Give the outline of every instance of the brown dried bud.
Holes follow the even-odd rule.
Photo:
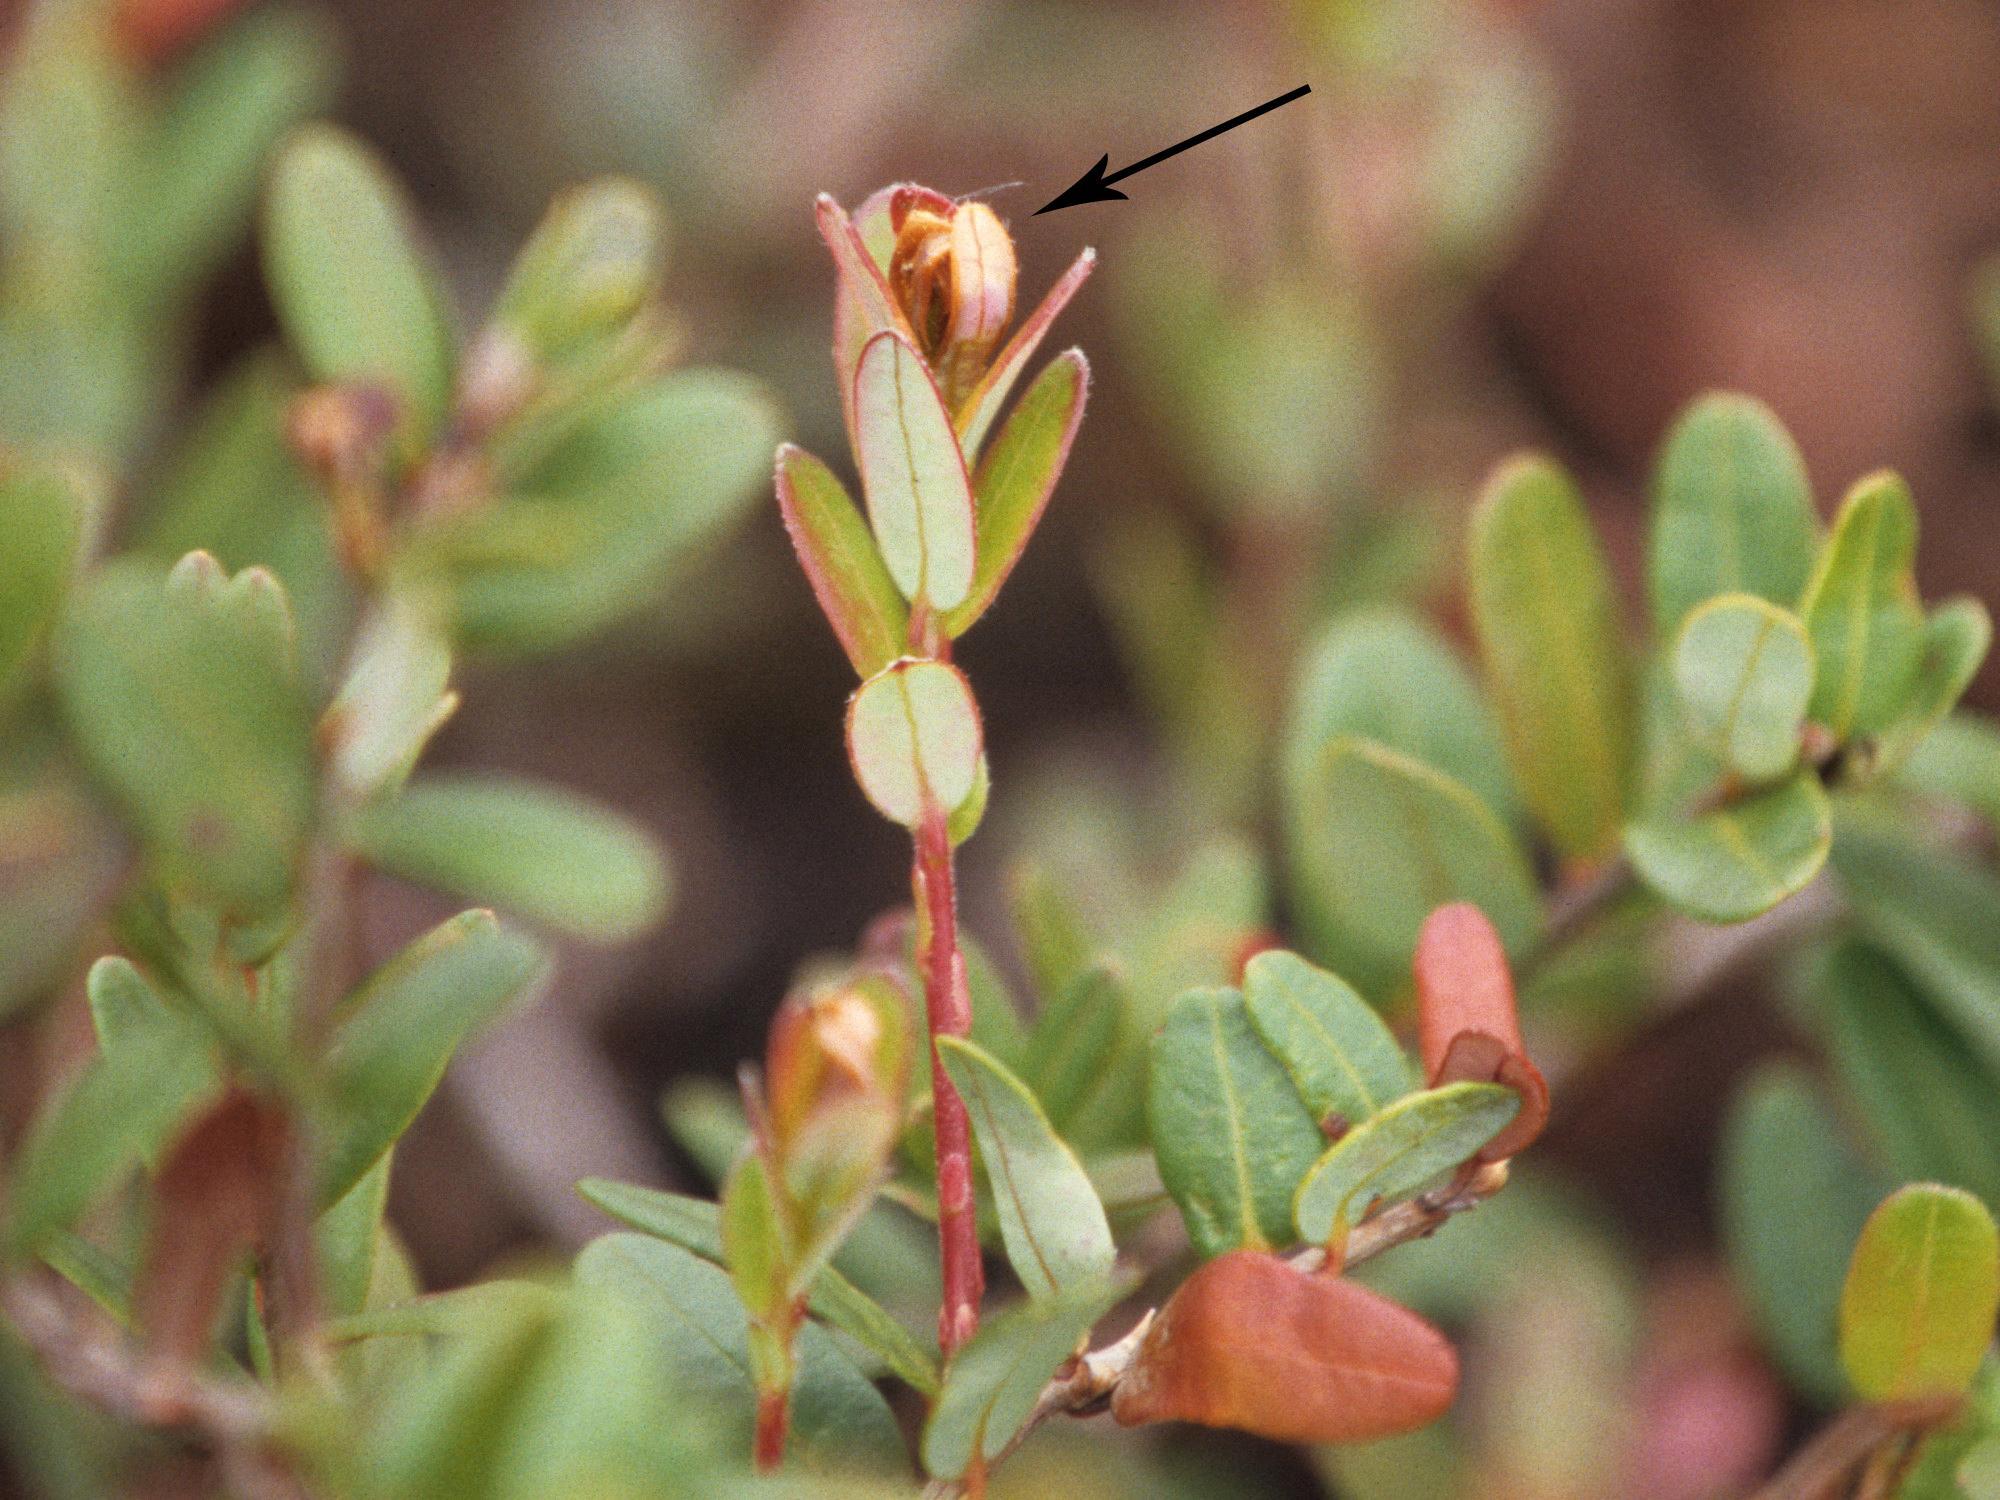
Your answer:
[[[891,223],[896,235],[888,275],[891,292],[917,338],[920,350],[937,372],[948,402],[954,405],[977,383],[1013,315],[1018,265],[1011,236],[996,214],[984,202],[956,202],[925,188],[909,186],[898,190],[891,204]]]

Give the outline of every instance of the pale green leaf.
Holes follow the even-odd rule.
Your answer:
[[[1844,1402],[1847,1388],[1837,1349],[1837,1312],[1851,1246],[1888,1185],[1854,1153],[1808,1074],[1793,1064],[1768,1064],[1758,1070],[1733,1103],[1722,1132],[1719,1196],[1724,1243],[1748,1308],[1776,1360],[1790,1380],[1823,1407]]]
[[[1724,593],[1746,593],[1789,608],[1796,601],[1810,573],[1816,541],[1816,519],[1807,471],[1796,444],[1774,413],[1756,399],[1733,393],[1711,393],[1695,400],[1677,420],[1663,447],[1654,480],[1654,510],[1648,564],[1655,634],[1662,641],[1674,639],[1692,608]]]
[[[663,858],[649,834],[614,811],[568,791],[530,781],[468,773],[434,773],[411,780],[398,795],[369,804],[355,819],[350,832],[354,847],[380,868],[474,901],[491,904],[564,933],[600,942],[625,941],[653,927],[666,907],[669,883]]]
[[[1817,677],[1809,714],[1840,739],[1874,734],[1892,724],[1908,700],[1925,651],[1924,623],[1912,578],[1918,523],[1910,492],[1900,477],[1886,472],[1860,480],[1848,494],[1798,608],[1817,654]]]
[[[926,1396],[935,1396],[940,1378],[935,1352],[925,1350],[893,1316],[834,1267],[823,1267],[815,1276],[808,1300],[808,1311],[879,1357],[889,1370]],[[587,1200],[625,1225],[677,1245],[713,1263],[723,1264],[723,1250],[717,1204],[704,1199],[596,1179],[585,1179],[577,1188]]]
[[[1877,774],[1888,774],[1901,767],[1947,717],[1970,685],[1991,645],[1992,625],[1985,606],[1976,599],[1964,598],[1945,603],[1926,618],[1922,656],[1902,710],[1880,735],[1871,770]]]
[[[1808,884],[1823,867],[1833,840],[1828,800],[1817,775],[1808,768],[1782,784],[1721,808],[1685,820],[1665,815],[1629,825],[1625,835],[1625,849],[1638,875],[1649,888],[1679,909],[1707,922],[1734,923],[1761,914]]]
[[[536,360],[553,361],[622,331],[657,289],[667,233],[661,206],[649,188],[626,178],[605,178],[568,189],[557,196],[517,257],[493,312],[493,323],[521,341]]]
[[[778,449],[776,487],[783,522],[821,608],[857,673],[865,678],[876,674],[906,652],[909,613],[868,527],[838,478],[818,458],[787,444]]]
[[[0,476],[0,612],[0,708],[16,697],[69,589],[84,542],[89,507],[73,482],[57,471],[15,461]]]
[[[1089,379],[1089,365],[1079,349],[1059,354],[1032,383],[980,460],[974,482],[976,518],[976,564],[970,592],[944,619],[945,632],[956,638],[988,609],[1030,539],[1063,468],[1083,414]]]
[[[1051,1299],[1024,1304],[992,1315],[952,1360],[942,1390],[922,1431],[921,1454],[926,1471],[938,1479],[962,1477],[977,1459],[994,1460],[1025,1422],[1043,1388],[1058,1366],[1075,1353],[1093,1325],[1119,1299],[1119,1289],[1101,1285],[1075,1289]]]
[[[332,1103],[328,1150],[321,1167],[321,1203],[326,1206],[344,1197],[412,1123],[439,1083],[452,1056],[469,1036],[523,993],[543,967],[543,956],[531,941],[501,928],[489,912],[471,911],[442,924],[377,970],[345,1003],[325,1058]]]
[[[1750,594],[1721,595],[1698,606],[1688,614],[1673,649],[1673,669],[1680,700],[1696,738],[1742,777],[1764,783],[1784,775],[1796,763],[1814,678],[1814,658],[1803,625],[1788,611]]]
[[[902,335],[891,330],[868,340],[855,373],[856,453],[869,519],[888,570],[905,597],[947,612],[965,600],[972,588],[976,547],[973,493],[964,458],[936,382],[919,354]]]
[[[1115,1263],[1115,1248],[1102,1204],[1076,1156],[1054,1130],[1028,1088],[1007,1068],[975,1045],[953,1036],[938,1037],[939,1055],[968,1109],[1011,1265],[1031,1297],[1042,1300],[1105,1279]]]
[[[1321,957],[1368,995],[1385,995],[1407,980],[1409,958],[1422,922],[1437,906],[1462,899],[1482,907],[1512,952],[1530,943],[1541,926],[1541,898],[1529,861],[1510,830],[1472,791],[1440,770],[1370,741],[1342,736],[1325,745],[1318,766],[1290,810],[1289,842],[1302,906]]]
[[[1256,955],[1245,968],[1243,988],[1248,1019],[1270,1052],[1284,1065],[1312,1117],[1325,1128],[1336,1119],[1348,1128],[1372,1117],[1416,1086],[1409,1060],[1377,1012],[1341,979],[1286,951],[1270,950]]]
[[[373,153],[345,133],[326,125],[299,132],[282,150],[272,171],[264,217],[266,275],[287,333],[314,376],[324,381],[380,382],[397,397],[410,440],[421,444],[441,420],[450,396],[456,351],[446,301],[434,270],[415,242],[414,216],[409,201]]]
[[[1374,1201],[1391,1202],[1413,1194],[1466,1162],[1517,1114],[1521,1100],[1513,1090],[1495,1083],[1459,1082],[1407,1095],[1341,1136],[1316,1162],[1298,1185],[1294,1211],[1299,1235],[1311,1243],[1326,1244],[1353,1227]]]
[[[912,660],[899,662],[865,682],[850,699],[847,720],[847,746],[858,781],[871,802],[886,817],[911,829],[920,826],[929,808],[949,815],[972,794],[977,784],[983,747],[977,704],[963,675],[948,663]]]
[[[1468,552],[1472,619],[1514,774],[1525,802],[1563,854],[1580,859],[1604,854],[1615,844],[1630,792],[1635,726],[1630,677],[1610,574],[1578,492],[1566,474],[1548,460],[1526,457],[1507,462],[1493,475],[1472,515]]]
[[[458,696],[447,689],[451,668],[450,646],[427,612],[408,599],[392,596],[367,617],[353,645],[349,674],[320,722],[321,739],[330,746],[331,767],[350,793],[362,799],[396,787],[418,759],[426,743],[456,708]]]

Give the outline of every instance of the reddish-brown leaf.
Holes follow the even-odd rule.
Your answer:
[[[1418,1002],[1419,1042],[1427,1082],[1432,1086],[1461,1081],[1497,1082],[1516,1090],[1522,1104],[1512,1123],[1483,1148],[1476,1159],[1484,1163],[1513,1157],[1539,1136],[1547,1121],[1549,1106],[1547,1083],[1524,1049],[1519,1029],[1512,975],[1498,933],[1482,911],[1471,903],[1456,903],[1433,910],[1418,936],[1413,965]]]
[[[161,1373],[195,1369],[205,1360],[221,1297],[231,1274],[246,1254],[270,1242],[286,1180],[292,1138],[289,1116],[273,1100],[237,1087],[200,1115],[167,1151],[154,1182],[151,1222],[135,1291],[136,1322]]]
[[[1302,1272],[1272,1254],[1233,1250],[1206,1263],[1166,1302],[1113,1396],[1113,1414],[1122,1425],[1175,1420],[1243,1430],[1280,1441],[1320,1443],[1366,1441],[1414,1430],[1440,1417],[1454,1399],[1458,1381],[1457,1355],[1445,1336],[1423,1318],[1357,1283],[1326,1274]]]
[[[132,60],[146,67],[165,67],[223,23],[233,11],[243,8],[244,0],[124,0],[113,13],[113,33],[122,51]]]

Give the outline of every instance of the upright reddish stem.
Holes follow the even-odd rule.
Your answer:
[[[976,1332],[984,1284],[973,1188],[969,1122],[965,1105],[943,1067],[936,1040],[939,1035],[965,1036],[970,1032],[971,1010],[963,960],[958,951],[953,856],[945,815],[934,808],[916,831],[912,884],[919,915],[920,953],[930,1034],[943,1296],[939,1320],[940,1347],[948,1358]]]
[[[756,1469],[763,1473],[775,1472],[782,1466],[787,1439],[789,1391],[780,1390],[760,1392],[758,1397],[753,1438],[753,1459]]]

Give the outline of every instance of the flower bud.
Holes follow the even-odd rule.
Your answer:
[[[993,210],[982,202],[955,202],[928,189],[911,186],[898,190],[890,206],[895,237],[887,275],[891,292],[917,338],[919,349],[938,375],[948,403],[955,406],[978,381],[1013,314],[1017,267],[1012,238]]]

